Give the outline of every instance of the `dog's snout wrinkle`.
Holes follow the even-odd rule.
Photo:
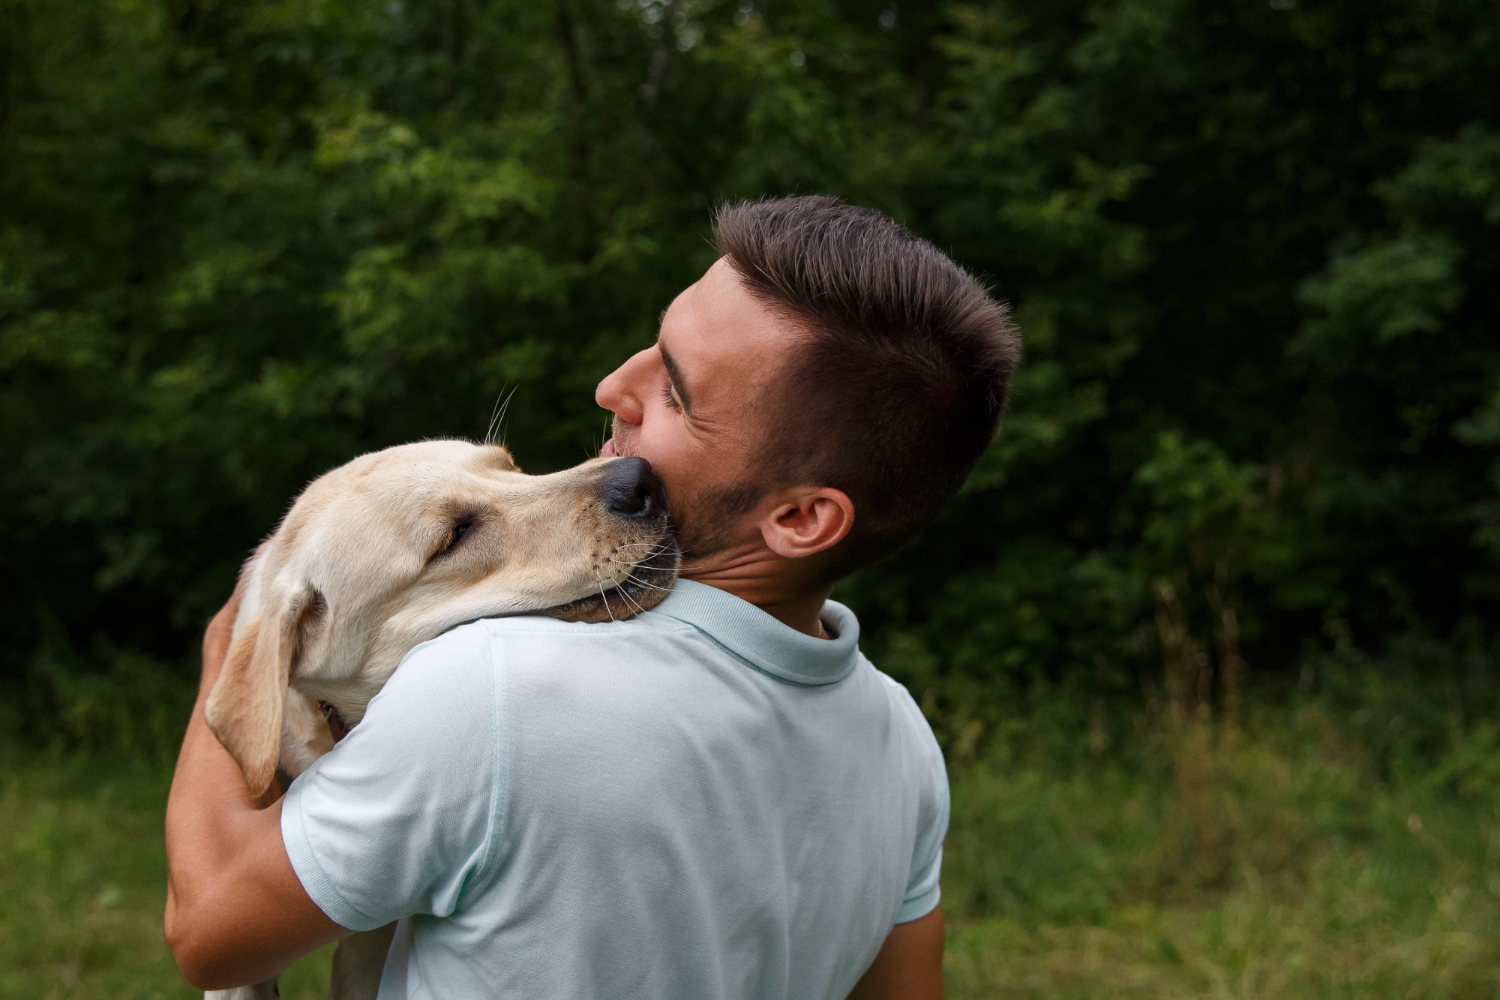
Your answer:
[[[610,463],[600,483],[608,510],[612,513],[623,517],[639,519],[660,516],[666,512],[666,500],[662,483],[646,460],[638,457],[618,458]]]

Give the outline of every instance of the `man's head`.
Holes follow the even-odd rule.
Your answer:
[[[803,559],[809,576],[827,583],[899,546],[955,493],[993,435],[1007,399],[1009,377],[1019,357],[1019,341],[1005,307],[938,249],[877,212],[824,197],[800,197],[725,206],[717,215],[716,240],[722,258],[665,311],[657,345],[634,356],[600,384],[596,401],[616,414],[610,452],[647,458],[665,482],[686,557],[697,561],[737,545],[763,544],[779,556]]]

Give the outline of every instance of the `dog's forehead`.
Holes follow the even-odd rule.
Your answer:
[[[276,568],[320,562],[336,550],[344,569],[389,560],[397,550],[426,551],[430,543],[425,526],[452,517],[456,511],[479,506],[500,510],[533,479],[520,473],[508,452],[498,445],[477,445],[463,440],[440,440],[401,445],[361,456],[315,480],[298,499],[277,533],[269,561]],[[386,538],[385,545],[353,545],[353,539]]]
[[[503,445],[485,443],[477,445],[464,441],[431,442],[442,447],[438,449],[438,461],[457,461],[482,470],[517,471],[518,467],[507,449]]]
[[[519,486],[522,480],[517,466],[506,449],[497,445],[476,445],[460,441],[425,442],[410,454],[391,456],[395,468],[391,476],[405,488],[432,503],[445,496],[475,491],[490,494],[502,483],[507,487]]]
[[[294,534],[313,519],[332,529],[352,514],[367,519],[404,521],[411,517],[437,513],[460,497],[494,496],[503,479],[505,492],[526,481],[505,448],[456,440],[439,440],[397,446],[359,457],[314,481],[294,505],[286,526]]]
[[[350,485],[378,486],[381,481],[406,480],[424,481],[450,472],[484,473],[520,471],[508,451],[500,445],[478,445],[462,440],[434,440],[395,446],[356,458],[336,471],[337,475],[328,478],[344,480],[338,487],[346,490]]]

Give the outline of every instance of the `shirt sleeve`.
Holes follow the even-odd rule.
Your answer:
[[[917,834],[908,886],[893,923],[907,923],[926,915],[937,907],[941,897],[940,880],[943,844],[949,823],[951,805],[945,765],[941,750],[928,724],[903,688],[902,692],[920,730],[921,762]]]
[[[480,622],[454,630],[411,651],[347,737],[294,781],[284,800],[281,825],[284,844],[296,874],[313,901],[336,923],[353,930],[369,930],[410,914],[451,915],[458,906],[466,884],[485,867],[506,797],[504,685],[492,668],[491,636]]]

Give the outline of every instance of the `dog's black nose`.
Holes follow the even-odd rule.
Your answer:
[[[626,517],[635,518],[653,517],[665,512],[666,504],[662,483],[646,460],[636,457],[616,458],[606,469],[601,485],[606,503],[610,512]]]

